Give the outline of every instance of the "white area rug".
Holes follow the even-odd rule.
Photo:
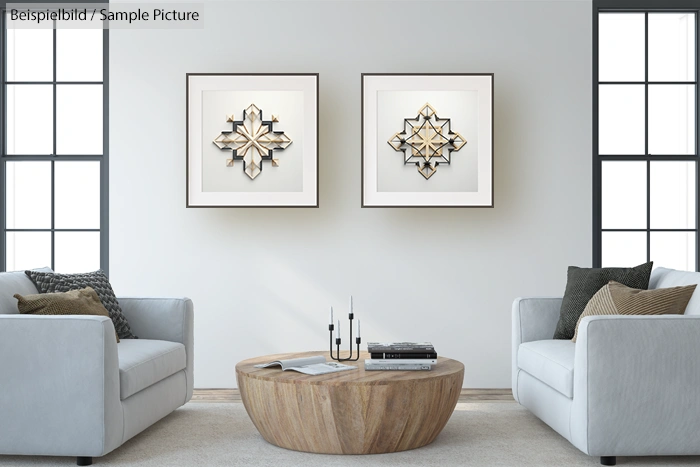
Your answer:
[[[242,404],[234,403],[189,403],[103,458],[95,458],[95,466],[127,466],[140,467],[163,466],[302,466],[306,467],[355,466],[599,466],[599,459],[583,454],[525,409],[514,403],[461,403],[457,408],[443,431],[432,444],[416,450],[390,454],[358,456],[325,455],[294,452],[271,445],[263,440],[248,417]],[[700,465],[700,457],[669,457],[623,458],[619,457],[618,466],[663,466]],[[75,458],[0,456],[0,465],[29,467],[38,466],[75,466]]]

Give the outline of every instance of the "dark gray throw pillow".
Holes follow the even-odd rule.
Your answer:
[[[612,280],[631,288],[647,290],[648,288],[653,262],[649,262],[632,268],[581,268],[573,266],[568,267],[567,283],[560,311],[560,317],[553,338],[558,339],[572,339],[579,319],[590,299],[604,286]]]
[[[97,271],[89,273],[73,274],[62,274],[41,272],[32,270],[28,270],[24,273],[33,281],[40,293],[46,293],[65,292],[90,287],[94,289],[103,305],[107,310],[112,321],[119,339],[130,339],[137,338],[132,333],[129,325],[123,313],[112,288],[105,274],[101,271]]]

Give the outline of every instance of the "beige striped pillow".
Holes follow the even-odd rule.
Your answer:
[[[659,289],[642,290],[628,287],[615,281],[610,281],[604,286],[590,299],[578,321],[572,342],[576,342],[578,330],[581,320],[587,316],[612,315],[650,315],[683,314],[697,284]]]

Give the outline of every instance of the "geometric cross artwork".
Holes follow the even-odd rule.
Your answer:
[[[437,115],[436,110],[427,102],[418,112],[414,119],[404,118],[404,129],[400,132],[395,133],[388,141],[395,151],[402,151],[404,155],[404,164],[414,163],[417,167],[418,172],[427,180],[437,171],[437,167],[442,163],[450,164],[452,151],[458,151],[466,144],[466,140],[458,133],[452,131],[450,119],[440,119]]]
[[[263,120],[263,112],[252,103],[248,108],[244,110],[242,120],[236,121],[233,114],[226,116],[226,121],[232,123],[233,127],[231,131],[224,131],[212,142],[223,150],[232,150],[232,158],[226,160],[226,167],[234,167],[234,160],[242,160],[244,173],[254,180],[263,170],[262,161],[269,160],[274,168],[279,166],[279,160],[273,158],[273,150],[285,150],[293,141],[281,131],[273,131],[273,124],[279,121],[277,116],[273,114],[270,121]]]

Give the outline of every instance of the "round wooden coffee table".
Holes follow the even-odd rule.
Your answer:
[[[463,383],[464,365],[458,361],[441,357],[431,371],[364,371],[364,359],[370,355],[363,351],[358,361],[344,363],[358,366],[358,370],[315,376],[306,375],[293,371],[282,371],[279,367],[266,369],[254,368],[255,364],[277,360],[327,354],[327,352],[308,352],[306,353],[272,355],[242,361],[236,365],[237,380],[243,403],[251,419],[265,440],[274,445],[298,451],[333,454],[369,454],[394,452],[414,449],[431,443],[445,426],[457,403]]]

